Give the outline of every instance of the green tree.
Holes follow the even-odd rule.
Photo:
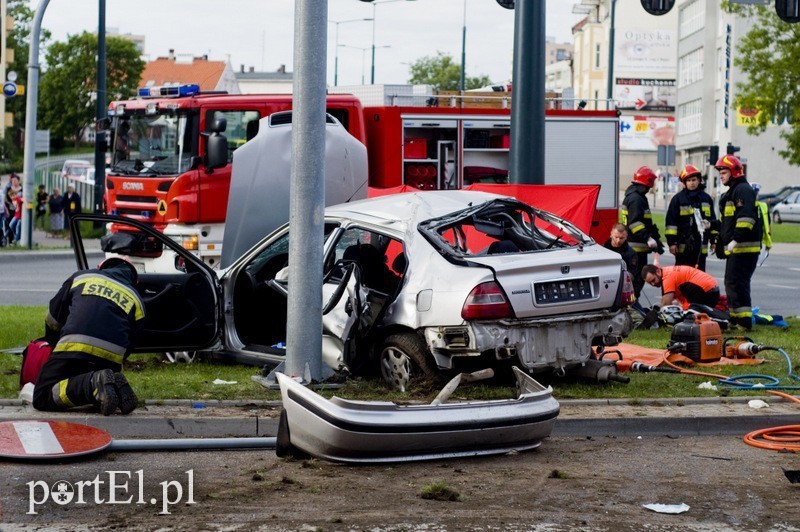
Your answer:
[[[47,70],[41,77],[39,105],[40,128],[49,128],[55,141],[60,142],[70,139],[78,145],[83,128],[95,121],[96,67],[97,41],[96,35],[85,32],[78,35],[69,36],[67,42],[55,42],[48,48],[46,56]],[[106,42],[107,91],[104,98],[107,106],[114,98],[133,96],[145,66],[134,43],[121,37],[108,36]]]
[[[435,90],[443,90],[456,91],[460,89],[460,80],[461,70],[460,65],[456,64],[451,56],[438,50],[436,56],[426,56],[419,59],[410,65],[411,78],[408,83],[417,84],[425,84],[432,85]],[[465,77],[465,89],[479,88],[491,84],[490,78],[484,74],[478,77]]]
[[[13,21],[13,25],[7,36],[7,47],[12,51],[13,59],[8,65],[7,70],[16,72],[17,76],[16,84],[27,87],[27,67],[29,59],[29,51],[30,35],[34,12],[29,6],[29,0],[7,0],[7,14]],[[26,97],[21,95],[6,100],[6,111],[13,114],[13,126],[7,128],[6,135],[11,139],[18,140],[20,131],[24,126],[25,115]],[[45,45],[50,36],[49,31],[42,29],[40,36],[41,46]]]
[[[737,83],[737,94],[734,105],[742,109],[752,109],[761,111],[755,116],[754,123],[748,126],[748,133],[755,135],[763,133],[770,124],[788,122],[791,127],[781,130],[780,135],[786,142],[786,148],[778,153],[791,164],[800,166],[800,24],[789,24],[780,20],[772,7],[723,4],[727,10],[749,18],[753,21],[753,26],[737,43],[738,52],[733,62],[747,75],[747,82]]]

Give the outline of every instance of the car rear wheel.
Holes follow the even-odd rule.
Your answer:
[[[421,339],[415,333],[394,334],[387,338],[381,348],[379,362],[382,377],[390,386],[404,393],[412,379],[415,380],[434,382],[439,380],[438,370],[432,357]]]
[[[780,213],[776,211],[772,214],[773,223],[777,224],[781,224],[782,223],[782,219]]]

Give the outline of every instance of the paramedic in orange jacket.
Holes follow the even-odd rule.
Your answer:
[[[673,305],[675,300],[685,309],[689,308],[690,304],[702,304],[713,308],[719,300],[720,292],[717,281],[710,275],[696,268],[684,265],[659,268],[658,266],[648,264],[642,270],[642,279],[651,286],[662,288],[662,295],[661,306]]]

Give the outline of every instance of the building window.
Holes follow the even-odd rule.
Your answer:
[[[679,58],[679,68],[678,87],[683,87],[699,81],[703,76],[703,65],[704,53],[703,48],[699,48]]]
[[[702,99],[697,99],[678,106],[678,134],[682,135],[700,131],[702,124]]]
[[[601,65],[600,60],[601,62],[601,46],[599,43],[595,43],[595,69],[599,69]]]
[[[702,29],[705,23],[705,12],[704,3],[700,0],[695,0],[685,5],[685,6],[679,13],[679,40]]]

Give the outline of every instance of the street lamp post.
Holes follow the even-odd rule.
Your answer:
[[[338,86],[338,67],[339,29],[339,25],[346,23],[369,21],[373,21],[373,18],[362,18],[358,19],[353,19],[338,21],[334,21],[332,20],[329,22],[335,24],[335,57],[334,80],[334,86]],[[363,79],[362,82],[363,85]]]
[[[365,56],[366,52],[372,48],[370,47],[363,47],[353,46],[345,44],[340,44],[339,47],[345,48],[349,48],[359,50],[362,52],[361,79],[361,84],[364,85],[365,83]],[[390,45],[385,45],[381,46],[377,46],[378,49],[383,48],[390,48]]]
[[[608,77],[607,84],[607,108],[610,109],[611,103],[614,99],[613,93],[614,83],[614,58],[615,36],[615,14],[616,0],[610,0],[610,18],[609,41]]]
[[[468,1],[464,0],[463,13],[462,41],[461,67],[460,84],[460,91],[463,93],[465,90],[465,72],[466,64],[465,57],[466,35],[466,10],[467,2]]]
[[[375,84],[375,52],[376,48],[375,41],[375,29],[376,7],[377,5],[395,2],[404,1],[416,1],[414,0],[381,0],[377,1],[373,0],[360,0],[364,2],[372,3],[373,9],[373,15],[372,19],[373,23],[372,34],[372,44],[371,48],[372,52],[371,65],[371,84]]]

